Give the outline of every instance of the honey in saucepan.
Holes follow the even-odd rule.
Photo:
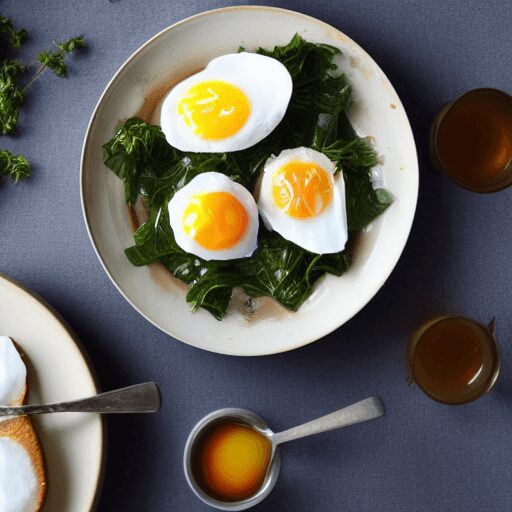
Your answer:
[[[434,162],[461,186],[479,192],[489,192],[498,190],[512,184],[512,97],[505,93],[494,89],[476,89],[465,94],[443,109],[436,118],[432,126],[431,143],[431,151]]]
[[[499,371],[499,356],[492,325],[489,329],[467,318],[461,317],[438,317],[423,324],[412,337],[409,346],[409,369],[411,378],[427,395],[440,402],[453,404],[464,403],[478,398],[492,387]]]
[[[272,450],[271,443],[264,435],[247,425],[230,419],[214,423],[205,430],[195,443],[192,454],[192,472],[197,483],[208,495],[219,500],[228,502],[244,500],[256,494],[261,487],[265,479],[270,461]]]

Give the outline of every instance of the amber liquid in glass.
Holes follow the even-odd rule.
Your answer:
[[[490,331],[476,323],[466,318],[455,317],[442,319],[434,323],[424,331],[418,341],[412,356],[411,367],[413,380],[429,395],[436,400],[447,403],[461,403],[469,401],[486,391],[496,368],[497,360],[497,354],[494,341]]]
[[[448,109],[438,126],[436,134],[436,145],[437,153],[440,163],[447,173],[456,179],[469,186],[478,187],[497,178],[504,169],[512,160],[512,99],[498,91],[486,89],[471,91],[454,102]]]
[[[269,466],[272,449],[271,443],[264,435],[247,425],[230,420],[214,423],[198,439],[193,449],[192,458],[192,472],[197,483],[210,496],[220,500],[229,502],[247,499],[256,494],[263,484]]]

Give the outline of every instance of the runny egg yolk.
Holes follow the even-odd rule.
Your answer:
[[[194,195],[185,210],[183,216],[183,228],[186,234],[207,250],[224,250],[235,246],[243,237],[248,227],[249,217],[245,208],[235,196],[229,192],[219,191]]]
[[[272,196],[274,204],[287,215],[297,219],[305,219],[314,217],[320,214],[331,202],[333,193],[330,175],[326,170],[313,162],[293,160],[288,162],[275,171],[272,177]]]
[[[272,454],[272,445],[264,435],[246,425],[222,421],[212,425],[202,434],[194,448],[192,462],[192,470],[196,480],[204,490],[211,496],[221,500],[230,502],[247,499],[257,493],[264,482]]]
[[[232,84],[217,80],[211,80],[198,83],[188,89],[177,104],[177,110],[179,115],[183,116],[186,124],[191,127],[195,135],[205,140],[220,140],[225,139],[235,134],[243,127],[251,112],[251,106],[248,98],[242,90]]]

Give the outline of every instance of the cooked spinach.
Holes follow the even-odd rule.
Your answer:
[[[346,186],[346,203],[348,227],[349,231],[354,232],[360,231],[385,210],[394,201],[391,195],[386,189],[374,189],[371,179],[371,169],[378,164],[377,156],[367,140],[357,137],[344,113],[342,118],[326,115],[320,117],[318,126],[313,143],[313,147],[327,155],[337,165],[337,172],[342,171]],[[337,137],[333,135],[337,128],[345,125],[344,135],[346,139],[339,139],[330,142]]]
[[[252,190],[267,158],[287,148],[307,146],[323,152],[336,163],[338,171],[342,171],[346,184],[347,214],[350,234],[358,232],[389,206],[392,199],[388,191],[372,189],[371,170],[379,161],[368,141],[357,136],[344,112],[351,103],[351,89],[346,77],[338,72],[334,59],[341,52],[332,46],[309,43],[296,34],[288,45],[277,47],[270,51],[260,48],[258,52],[278,59],[287,67],[293,79],[294,89],[285,117],[276,129],[260,143],[243,151],[211,154],[182,152],[170,146],[159,128],[136,118],[128,119],[103,147],[104,163],[124,181],[126,203],[133,205],[139,194],[151,210],[149,219],[134,232],[135,245],[124,251],[133,265],[141,266],[160,261],[176,277],[190,286],[186,298],[193,308],[203,307],[220,320],[226,313],[233,288],[241,286],[250,297],[271,296],[290,310],[297,310],[310,295],[315,283],[327,273],[339,276],[350,266],[347,251],[324,255],[314,254],[286,240],[275,232],[268,232],[261,222],[257,249],[251,257],[227,261],[206,261],[182,250],[177,244],[169,223],[167,205],[173,194],[200,173],[214,171],[222,173]]]

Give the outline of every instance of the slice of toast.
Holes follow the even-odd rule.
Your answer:
[[[34,469],[38,484],[37,494],[32,512],[39,512],[43,505],[46,496],[47,486],[46,474],[43,454],[39,440],[29,416],[22,416],[6,420],[0,421],[0,437],[5,437],[17,442],[25,449],[31,460]],[[28,386],[25,384],[25,388],[16,401],[10,405],[15,406],[25,404],[28,396]],[[25,364],[26,357],[15,342],[14,344]]]

